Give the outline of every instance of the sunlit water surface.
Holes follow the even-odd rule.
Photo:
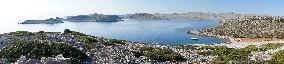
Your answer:
[[[169,45],[173,45],[194,44],[206,44],[219,43],[224,41],[224,39],[216,38],[212,37],[200,36],[190,35],[186,33],[187,31],[192,30],[196,30],[210,27],[214,26],[218,24],[218,21],[214,20],[196,20],[192,19],[174,20],[139,20],[125,19],[125,21],[115,22],[67,22],[59,24],[26,24],[8,23],[0,24],[0,33],[5,33],[17,31],[27,31],[36,32],[40,31],[53,32],[63,32],[64,29],[69,29],[71,30],[80,32],[91,35],[96,36],[114,39],[120,39],[139,42],[152,43],[156,43]],[[192,40],[189,38],[199,38],[199,40]]]

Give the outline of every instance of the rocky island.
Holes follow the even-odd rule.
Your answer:
[[[71,16],[67,16],[67,19],[66,17],[65,21],[74,22],[112,22],[123,21],[122,18],[116,15],[106,15],[94,13],[94,14],[85,15]]]
[[[153,14],[145,13],[136,13],[134,14],[129,14],[125,15],[125,18],[130,19],[144,20],[165,20],[166,18],[159,17]]]
[[[56,17],[56,19],[50,18],[51,19],[41,20],[27,20],[19,24],[53,24],[60,23],[64,23],[62,20],[62,18]]]

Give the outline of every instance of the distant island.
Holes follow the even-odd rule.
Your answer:
[[[51,19],[41,20],[27,20],[19,24],[52,24],[61,23],[65,23],[62,21],[75,22],[112,22],[123,21],[121,16],[120,18],[118,15],[106,15],[94,13],[94,14],[85,15],[71,16],[67,16],[67,17],[66,19],[62,18],[56,17],[56,19],[50,18]]]
[[[56,17],[56,19],[50,18],[51,19],[41,20],[27,20],[19,24],[53,24],[60,23],[64,23],[62,20],[62,18]]]
[[[130,19],[144,20],[164,20],[168,18],[164,18],[154,15],[155,14],[143,13],[136,13],[134,14],[128,14],[124,16],[125,18]]]
[[[94,13],[94,14],[85,15],[71,16],[67,16],[67,19],[66,17],[65,21],[74,22],[113,22],[122,21],[122,18],[116,15],[106,15]]]

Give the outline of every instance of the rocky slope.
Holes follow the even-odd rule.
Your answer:
[[[233,37],[238,38],[274,38],[283,39],[284,37],[284,18],[280,17],[266,16],[250,16],[246,17],[242,17],[238,19],[235,19],[223,20],[220,25],[217,25],[219,26],[197,31],[200,33],[198,34],[204,35],[208,34],[217,35]]]

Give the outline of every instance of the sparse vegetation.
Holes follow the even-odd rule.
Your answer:
[[[217,56],[215,60],[214,59],[214,63],[229,63],[227,62],[232,61],[244,63],[248,63],[253,62],[250,58],[251,52],[256,52],[267,51],[267,50],[280,48],[280,47],[284,45],[281,43],[272,43],[268,44],[264,44],[260,46],[252,45],[246,46],[248,47],[238,49],[234,48],[229,48],[225,46],[205,46],[197,47],[197,46],[195,47],[191,45],[187,46],[179,46],[176,48],[182,49],[193,50],[197,51],[197,54],[205,56]],[[150,49],[152,48],[147,48]]]
[[[23,42],[19,42],[15,45],[10,47],[5,48],[4,50],[0,51],[0,57],[3,58],[7,58],[9,61],[14,62],[19,58],[20,58],[21,55],[25,56],[30,59],[39,59],[43,57],[55,57],[57,55],[62,54],[63,56],[67,58],[71,58],[71,62],[76,64],[81,63],[87,59],[88,59],[88,56],[83,52],[79,50],[71,45],[67,43],[48,42],[34,41],[21,41]]]
[[[191,45],[188,45],[184,46],[178,46],[175,48],[179,49],[192,50],[197,49],[198,46]]]
[[[17,36],[21,36],[32,35],[32,33],[27,31],[18,31],[14,32],[10,32],[9,35]]]
[[[184,60],[183,56],[179,55],[181,54],[176,53],[171,50],[167,48],[156,48],[148,47],[144,47],[140,49],[140,52],[142,52],[142,54],[148,57],[153,60],[156,60],[161,62],[168,61],[180,61]]]
[[[125,44],[126,41],[125,40],[121,40],[111,39],[105,42],[103,42],[103,44],[108,46],[116,44]]]
[[[98,42],[99,41],[94,38],[89,36],[81,36],[75,40],[82,43],[85,43],[88,49],[89,48],[90,49],[95,47],[95,46],[94,42]]]
[[[281,50],[273,54],[271,61],[270,59],[269,62],[271,64],[283,64],[284,62],[284,50]]]

